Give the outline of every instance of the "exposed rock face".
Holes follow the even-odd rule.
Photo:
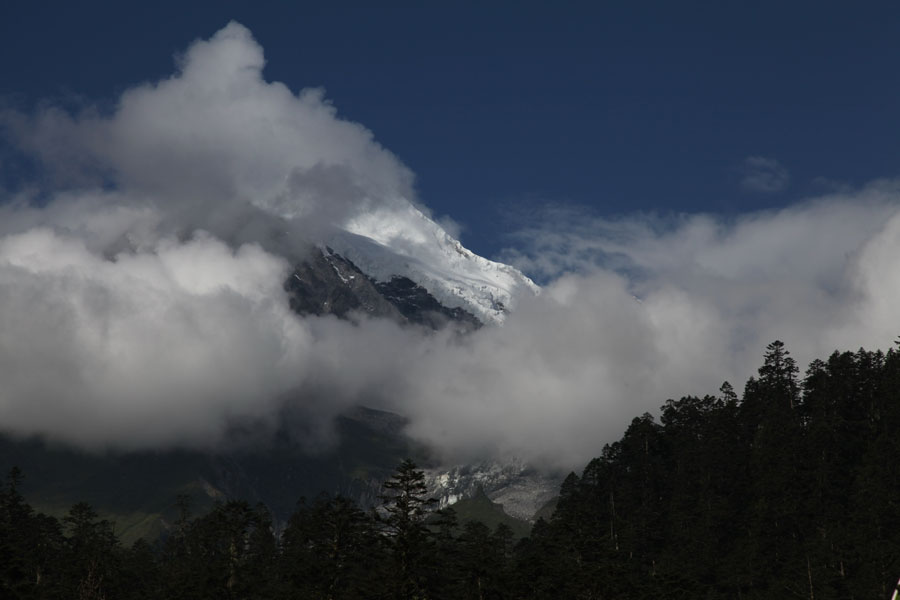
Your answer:
[[[339,317],[347,317],[352,311],[358,311],[374,317],[385,317],[397,320],[403,319],[400,311],[383,297],[372,281],[351,262],[327,249],[323,251],[313,248],[308,258],[296,265],[294,271],[284,284],[284,288],[288,292],[291,309],[302,315],[321,315],[332,314]]]
[[[294,271],[284,284],[292,309],[302,315],[322,315],[331,314],[344,318],[355,312],[374,317],[385,317],[403,323],[412,323],[436,330],[451,325],[463,331],[478,328],[482,324],[472,314],[461,308],[449,308],[442,305],[424,288],[405,277],[397,276],[385,282],[376,282],[363,273],[354,263],[326,248],[322,250],[313,248],[306,259],[296,265]]]
[[[435,330],[440,329],[452,323],[464,330],[477,329],[482,325],[475,316],[459,307],[451,308],[446,307],[439,302],[424,288],[405,277],[394,277],[388,282],[376,282],[375,287],[383,296],[389,302],[401,313],[406,320]]]
[[[542,474],[520,461],[500,462],[483,461],[478,463],[453,467],[449,469],[430,469],[425,473],[430,493],[438,499],[441,507],[451,505],[463,498],[473,497],[481,488],[492,501],[502,505],[507,514],[522,520],[533,521],[536,512],[557,494],[562,477]]]

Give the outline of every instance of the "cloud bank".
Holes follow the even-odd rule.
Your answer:
[[[128,90],[109,115],[91,109],[75,116],[49,107],[31,115],[6,112],[1,118],[9,141],[42,162],[41,177],[4,198],[0,218],[0,431],[40,436],[88,447],[216,446],[235,425],[273,430],[287,411],[304,424],[297,434],[312,446],[327,443],[332,416],[357,403],[397,411],[411,418],[410,433],[442,449],[449,460],[507,454],[574,469],[618,437],[631,418],[682,394],[714,393],[725,378],[739,387],[755,369],[767,342],[782,338],[801,364],[837,349],[889,347],[898,334],[895,308],[900,300],[900,183],[886,180],[782,209],[725,220],[709,215],[604,219],[576,207],[548,207],[517,234],[504,257],[547,283],[541,296],[523,299],[502,327],[487,327],[461,338],[448,332],[426,335],[387,321],[297,317],[289,311],[281,284],[305,245],[370,214],[395,215],[397,228],[419,226],[405,218],[415,200],[412,174],[361,125],[341,119],[319,89],[293,93],[284,85],[263,80],[263,51],[245,28],[233,22],[212,37],[189,47],[172,78]]]

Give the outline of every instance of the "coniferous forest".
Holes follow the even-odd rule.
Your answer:
[[[99,518],[88,504],[76,504],[61,521],[34,511],[23,496],[23,474],[13,468],[0,494],[0,597],[87,599],[389,598],[474,599],[806,598],[810,600],[891,598],[900,567],[900,352],[843,352],[812,363],[803,375],[781,342],[770,343],[757,376],[746,383],[742,398],[725,382],[718,395],[666,401],[657,420],[648,414],[635,418],[620,440],[604,447],[579,476],[572,472],[563,483],[553,517],[536,522],[529,537],[517,541],[505,525],[492,530],[478,522],[459,523],[452,509],[438,511],[427,497],[423,474],[411,461],[403,462],[384,487],[379,508],[366,510],[343,498],[323,496],[311,501],[301,500],[283,531],[277,536],[266,508],[239,501],[224,502],[206,514],[193,516],[185,499],[176,499],[181,515],[163,540],[140,541],[125,549],[115,537],[112,524]]]

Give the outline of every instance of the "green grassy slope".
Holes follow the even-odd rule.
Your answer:
[[[496,528],[497,524],[503,523],[510,527],[516,538],[521,538],[529,535],[531,528],[530,523],[511,516],[504,512],[503,506],[490,500],[480,488],[472,498],[462,499],[451,506],[456,513],[459,524],[462,525],[468,521],[480,521],[492,529]]]

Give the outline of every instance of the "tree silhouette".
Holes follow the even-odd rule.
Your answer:
[[[394,595],[399,599],[425,598],[428,564],[432,554],[431,541],[432,535],[425,520],[438,500],[428,497],[424,474],[411,459],[406,459],[398,467],[390,479],[383,484],[383,492],[380,496],[382,513],[380,519],[393,564]]]

